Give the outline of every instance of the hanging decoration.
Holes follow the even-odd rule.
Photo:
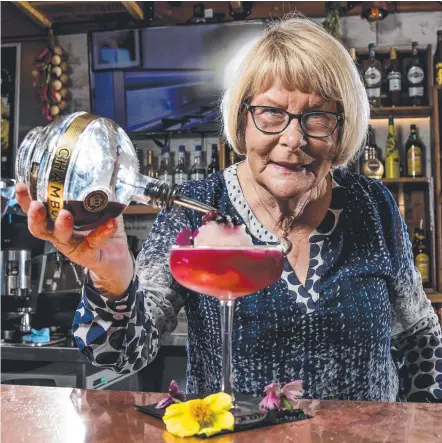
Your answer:
[[[69,65],[66,60],[67,55],[61,46],[59,46],[51,29],[48,38],[48,45],[36,58],[34,71],[32,71],[33,79],[33,85],[36,90],[38,99],[38,106],[41,110],[43,117],[48,121],[58,120],[63,112],[67,107],[70,96],[69,87]]]
[[[334,37],[338,40],[341,41],[340,28],[340,2],[326,2],[326,14],[324,22],[322,24],[325,29]]]

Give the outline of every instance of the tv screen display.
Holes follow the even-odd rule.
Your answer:
[[[140,57],[135,53],[131,59],[139,60],[140,67],[125,67],[132,62],[124,55],[128,49],[118,47],[118,41],[128,42],[128,35],[123,39],[115,35],[111,43],[106,43],[108,39],[100,38],[100,33],[93,33],[91,40],[92,58],[101,51],[94,47],[95,42],[99,42],[108,58],[102,58],[96,63],[92,60],[91,86],[92,90],[92,109],[96,114],[113,119],[128,132],[142,132],[146,133],[165,132],[219,130],[219,103],[224,89],[227,83],[234,80],[235,70],[241,58],[259,37],[265,26],[263,22],[236,22],[230,23],[145,28],[139,31],[139,39],[131,36],[131,41],[140,43],[134,49],[140,51]],[[109,58],[112,53],[111,66],[108,70],[102,61]],[[121,59],[121,67],[116,67]]]

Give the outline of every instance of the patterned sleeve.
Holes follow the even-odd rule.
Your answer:
[[[73,329],[76,342],[79,348],[95,366],[109,368],[121,373],[127,373],[141,369],[154,359],[158,352],[162,333],[173,331],[177,324],[177,314],[183,305],[186,294],[185,289],[178,285],[172,277],[169,266],[170,249],[175,242],[176,235],[185,226],[190,226],[185,209],[175,207],[168,213],[161,211],[136,261],[136,278],[129,287],[127,295],[121,300],[113,301],[101,296],[90,285],[85,285],[80,303],[74,316]]]
[[[414,263],[412,248],[407,228],[400,214],[395,201],[388,190],[382,186],[384,194],[388,197],[384,200],[387,207],[388,220],[384,225],[384,232],[390,250],[392,267],[391,272],[392,277],[389,285],[392,317],[392,347],[396,354],[403,358],[403,364],[399,371],[401,387],[401,396],[409,401],[432,401],[442,399],[442,336],[440,324],[432,306],[424,291],[420,274]]]

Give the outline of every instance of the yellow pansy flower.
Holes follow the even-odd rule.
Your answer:
[[[232,406],[232,400],[231,396],[225,393],[218,393],[207,396],[205,399],[197,399],[168,406],[163,417],[168,432],[181,437],[191,436],[197,434],[205,434],[209,436],[216,434],[224,430],[228,430],[232,431],[234,427],[234,418],[230,410]]]

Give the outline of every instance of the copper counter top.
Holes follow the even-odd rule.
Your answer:
[[[1,385],[1,443],[19,443],[23,442],[42,443],[110,443],[173,442],[200,443],[205,440],[193,438],[182,439],[166,433],[163,423],[137,411],[132,404],[151,404],[162,398],[162,394],[115,391],[101,391],[64,388],[36,387]],[[310,443],[328,442],[337,443],[372,443],[376,442],[391,443],[423,443],[442,442],[442,404],[357,402],[302,400],[299,404],[309,413],[313,415],[313,419],[209,439],[211,443],[270,443],[283,442]]]

